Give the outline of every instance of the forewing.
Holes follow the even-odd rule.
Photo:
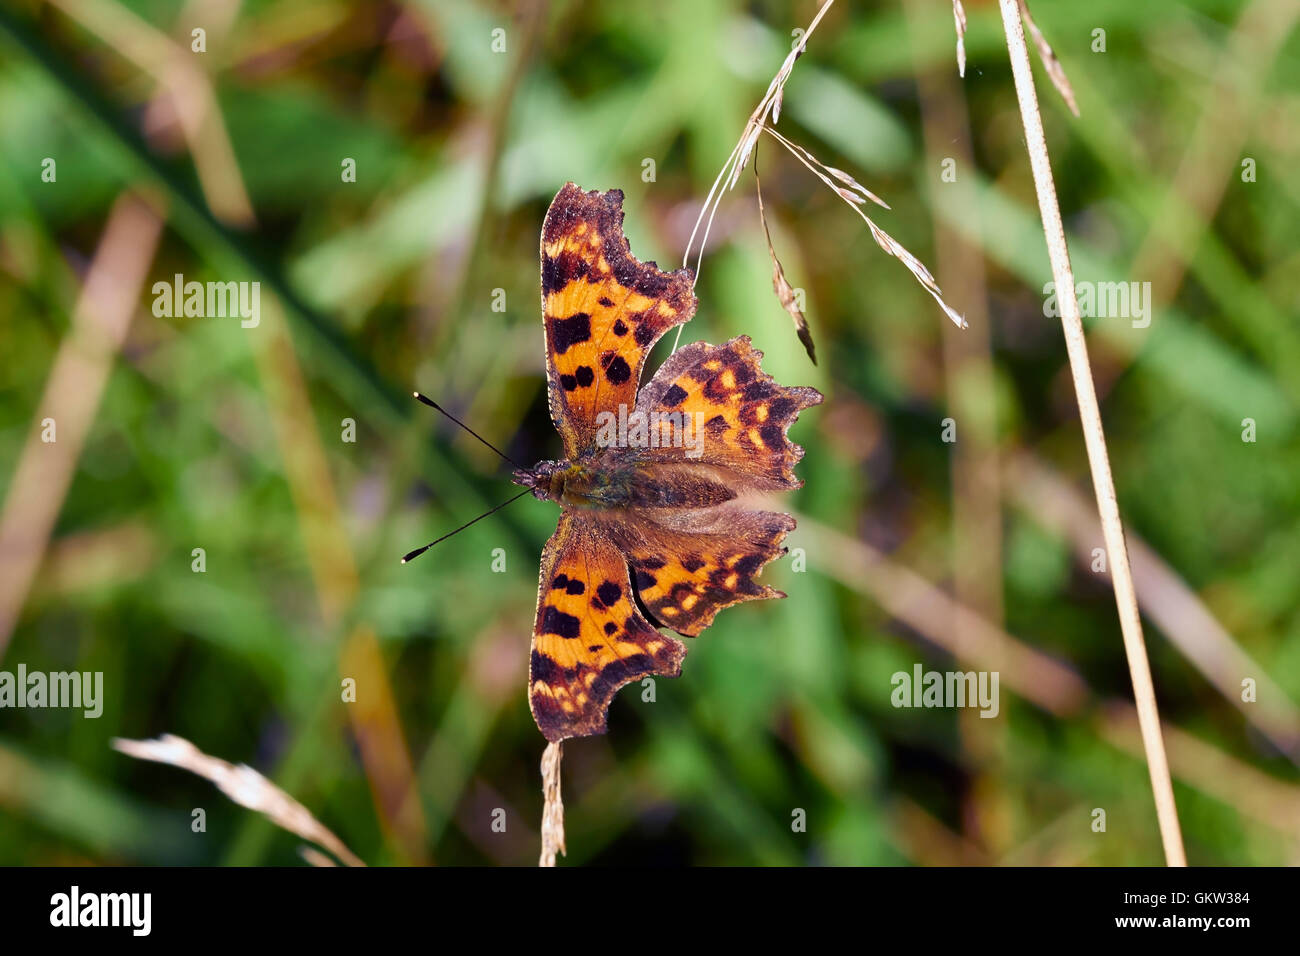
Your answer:
[[[598,413],[605,411],[617,414],[620,405],[633,410],[645,356],[665,331],[688,320],[694,312],[693,273],[686,269],[664,274],[653,262],[642,263],[633,256],[622,230],[622,191],[586,192],[569,182],[555,197],[547,214],[541,236],[542,301],[545,327],[549,400],[552,420],[563,439],[566,458],[572,459],[594,447]]]
[[[531,709],[540,731],[550,741],[605,732],[608,707],[618,688],[647,675],[678,676],[686,648],[680,641],[655,629],[638,611],[633,598],[627,560],[605,531],[589,514],[564,511],[542,554],[537,614],[532,643],[529,690]]]

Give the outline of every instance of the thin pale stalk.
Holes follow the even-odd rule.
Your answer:
[[[1166,859],[1170,866],[1187,866],[1156,701],[1099,407],[1091,372],[1066,239],[1055,190],[1018,0],[1000,0],[1000,7],[1044,232],[1059,300],[1061,320],[1111,572],[1138,717]]]
[[[566,854],[561,787],[562,741],[548,743],[541,761],[543,780],[544,808],[541,828],[542,846],[539,862],[539,867],[555,867],[557,854]]]
[[[723,194],[733,187],[757,143],[759,131],[765,125],[769,114],[779,115],[780,103],[784,86],[796,61],[806,48],[808,41],[835,0],[825,0],[794,48],[770,83],[764,95],[747,121],[743,132],[714,181],[693,227],[683,257],[683,267],[688,266],[701,223],[706,224],[700,241],[693,282],[697,280],[709,234]],[[674,341],[673,352],[679,347],[683,326],[679,326]]]

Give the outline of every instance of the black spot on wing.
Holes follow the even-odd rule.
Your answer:
[[[603,701],[621,685],[631,679],[643,674],[652,673],[654,669],[654,663],[651,657],[643,652],[613,661],[602,669],[591,685],[592,695]]]
[[[769,417],[779,420],[785,419],[798,412],[798,407],[795,401],[788,397],[777,397],[769,404]]]
[[[581,627],[580,620],[576,617],[561,611],[552,606],[548,606],[543,613],[542,625],[541,629],[543,633],[554,634],[567,639],[574,639],[580,636]]]
[[[668,603],[675,606],[681,606],[687,596],[695,593],[695,585],[689,582],[681,582],[673,586]]]
[[[674,384],[664,393],[663,402],[666,406],[675,406],[681,403],[687,397],[688,393],[678,385]]]
[[[651,260],[641,264],[634,259],[627,248],[625,240],[624,248],[620,250],[610,250],[611,268],[619,284],[649,298],[662,298],[672,282],[672,278],[667,274],[660,272],[655,261]]]
[[[615,385],[621,385],[627,382],[631,377],[632,371],[627,361],[621,355],[615,357],[606,367],[606,376],[609,381]]]
[[[531,654],[530,667],[530,675],[532,680],[550,684],[556,684],[562,681],[565,675],[564,670],[554,659],[534,649]]]
[[[619,585],[611,581],[605,581],[597,588],[596,595],[607,608],[617,603],[622,595],[622,590]]]
[[[591,336],[590,316],[586,313],[578,313],[568,318],[550,320],[551,332],[551,343],[556,354],[563,354],[573,345],[590,340]]]
[[[575,371],[575,376],[576,382],[579,387],[589,387],[594,381],[594,372],[590,366],[583,365],[578,367]]]
[[[542,292],[544,296],[561,290],[571,282],[578,278],[589,277],[590,265],[582,255],[572,250],[565,250],[555,257],[543,256],[542,263]]]

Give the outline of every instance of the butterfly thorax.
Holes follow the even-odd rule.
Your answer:
[[[555,501],[568,508],[601,509],[636,507],[700,508],[720,504],[735,498],[735,492],[711,469],[697,465],[687,468],[648,461],[630,450],[601,449],[573,461],[541,461],[531,469],[516,471],[513,477],[515,483],[530,489],[538,499]]]
[[[530,489],[538,499],[555,501],[569,507],[583,507],[616,506],[622,496],[615,486],[616,473],[610,469],[602,469],[580,461],[548,461],[540,461],[531,469],[516,471],[513,476],[514,483]]]

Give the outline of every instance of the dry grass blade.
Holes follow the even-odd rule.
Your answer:
[[[839,196],[863,219],[880,248],[901,261],[934,299],[949,318],[960,328],[967,328],[966,319],[946,303],[933,276],[923,263],[870,219],[861,208],[862,203],[850,197],[849,191],[834,184],[830,178],[830,168],[821,163],[805,149],[792,142],[773,129],[767,128],[767,132],[777,139],[792,154]],[[867,197],[884,206],[885,204],[863,189]]]
[[[151,76],[166,97],[157,101],[165,114],[175,117],[188,144],[199,182],[213,214],[224,222],[243,228],[254,225],[255,218],[211,79],[189,50],[188,28],[184,47],[145,20],[128,5],[110,0],[53,0],[53,4],[117,53]],[[217,42],[213,35],[220,25],[205,19],[210,42]]]
[[[740,138],[715,179],[689,237],[683,261],[684,266],[690,265],[692,252],[696,247],[696,236],[700,237],[694,272],[698,276],[709,233],[723,194],[735,187],[743,170],[754,156],[761,133],[767,131],[863,218],[877,243],[883,250],[901,260],[959,328],[967,328],[964,318],[944,302],[940,291],[928,269],[923,264],[866,216],[860,207],[868,200],[888,209],[882,200],[847,173],[823,163],[805,149],[776,132],[785,86],[797,60],[806,49],[808,41],[834,0],[826,0],[783,62],[759,103],[747,121]],[[774,288],[784,308],[794,317],[797,332],[811,358],[813,354],[806,320],[800,311],[792,308],[793,292],[784,276],[768,235],[768,244],[775,266]],[[683,326],[679,326],[673,350],[679,346]]]
[[[304,806],[277,787],[255,770],[245,765],[234,765],[204,753],[188,740],[174,735],[165,734],[155,740],[134,740],[114,738],[111,746],[129,756],[179,767],[211,781],[235,803],[262,814],[278,826],[328,850],[347,865],[361,868],[366,865],[335,834],[317,820]]]
[[[868,190],[847,173],[829,165],[823,164],[818,161],[819,165],[834,177],[847,184],[862,196],[874,202],[883,208],[890,209],[889,205],[869,190]],[[801,147],[795,147],[806,153]],[[853,200],[861,204],[858,198]]]
[[[543,780],[544,808],[541,829],[542,847],[539,863],[540,867],[555,867],[557,853],[566,855],[561,788],[562,741],[548,743],[542,758],[541,765]]]
[[[322,868],[337,868],[337,863],[332,857],[309,845],[303,845],[299,847],[299,853],[305,861],[313,867]]]
[[[4,653],[47,551],[117,357],[125,341],[164,226],[157,200],[128,191],[115,200],[76,302],[69,331],[57,350],[29,433],[14,468],[0,510],[0,659]],[[48,421],[57,423],[58,441],[45,442],[42,434]]]
[[[1073,89],[1066,76],[1063,67],[1030,14],[1026,0],[1017,0],[1025,24],[1032,38],[1049,77],[1071,111],[1076,117],[1080,115]]]
[[[848,173],[824,163],[808,150],[785,137],[773,128],[769,127],[765,130],[777,139],[806,166],[816,174],[834,191],[847,201],[855,205],[862,205],[868,200],[886,209],[890,209],[889,205],[861,184]],[[833,177],[850,188],[846,189],[831,182],[827,177]]]
[[[690,235],[683,259],[683,266],[688,266],[702,222],[704,226],[694,272],[698,276],[705,246],[722,194],[735,186],[757,142],[760,132],[770,114],[774,122],[778,119],[784,88],[796,61],[806,49],[807,42],[834,0],[826,0],[784,61],[759,103],[748,119],[742,134],[712,185]]]
[[[965,73],[966,59],[964,44],[964,39],[967,27],[966,15],[961,0],[952,0],[957,40],[956,41],[956,53],[960,76],[964,78]]]
[[[774,289],[783,307],[791,316],[794,322],[797,334],[811,361],[816,364],[815,348],[806,317],[798,305],[795,292],[788,281],[773,245],[762,199],[761,183],[755,167],[755,181],[760,217],[773,266],[773,283]]]

